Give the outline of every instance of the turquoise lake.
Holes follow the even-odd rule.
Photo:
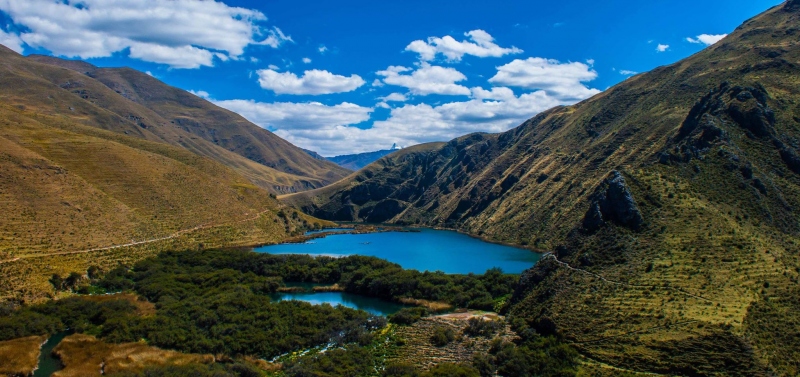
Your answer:
[[[255,248],[256,252],[276,254],[300,254],[336,256],[358,255],[373,256],[396,263],[407,269],[415,269],[421,271],[439,271],[452,274],[483,273],[488,269],[495,267],[501,268],[505,273],[519,273],[533,266],[540,258],[539,254],[524,249],[490,243],[453,231],[421,229],[417,232],[387,232],[360,234],[334,234],[299,244],[286,244],[266,246]]]
[[[385,316],[396,312],[403,308],[403,305],[384,300],[364,296],[341,292],[322,292],[316,293],[311,292],[307,293],[278,293],[271,295],[273,300],[293,300],[304,301],[316,305],[327,303],[333,306],[341,305],[350,308],[363,310],[375,315]]]

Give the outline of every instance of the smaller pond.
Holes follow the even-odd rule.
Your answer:
[[[350,308],[363,310],[375,315],[386,316],[395,313],[404,307],[404,305],[381,299],[364,296],[342,292],[300,292],[284,293],[280,292],[271,295],[272,299],[277,301],[288,300],[295,300],[307,302],[314,305],[318,305],[327,303],[333,306],[340,305]]]
[[[42,347],[37,368],[33,373],[33,377],[48,377],[59,370],[63,369],[63,365],[59,359],[53,355],[53,350],[64,338],[70,334],[70,332],[60,332],[50,337]]]

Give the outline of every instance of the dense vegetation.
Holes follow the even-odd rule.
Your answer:
[[[131,269],[119,268],[112,271],[97,284],[111,291],[134,289],[152,302],[159,304],[164,297],[182,300],[187,295],[201,295],[202,291],[224,284],[246,284],[256,293],[272,293],[283,283],[300,283],[337,284],[347,292],[392,300],[411,298],[445,302],[458,307],[492,310],[495,304],[511,294],[518,279],[518,275],[504,274],[499,269],[491,269],[482,275],[450,275],[439,272],[423,272],[402,269],[399,265],[372,257],[353,256],[342,258],[320,257],[315,258],[304,255],[282,255],[260,254],[243,251],[229,251],[208,250],[189,253],[181,252],[166,252],[137,264]]]
[[[75,292],[109,292],[132,291],[156,306],[155,315],[141,316],[132,302],[121,300],[94,302],[78,296],[14,310],[6,307],[0,315],[0,340],[52,333],[68,329],[97,336],[105,341],[114,343],[133,342],[146,339],[149,345],[191,353],[239,356],[250,355],[270,358],[293,351],[325,344],[343,346],[312,357],[300,358],[286,363],[285,374],[292,376],[317,375],[358,375],[379,363],[370,350],[375,330],[386,326],[386,320],[361,311],[326,305],[317,306],[295,301],[273,302],[269,296],[289,281],[336,285],[349,292],[393,300],[409,298],[446,302],[455,306],[489,309],[513,292],[518,277],[493,269],[482,275],[453,275],[405,270],[395,264],[375,258],[355,256],[340,258],[261,254],[240,250],[205,250],[192,252],[165,252],[129,267],[120,266],[108,272],[92,267],[86,274],[75,272],[66,277],[54,275],[50,280],[56,290],[71,290]],[[425,308],[408,308],[392,318],[397,322],[410,323],[429,313]],[[154,375],[181,373],[195,367],[187,367],[145,372]],[[439,340],[443,346],[456,335],[451,331],[444,331]],[[208,373],[234,373],[214,366]],[[487,333],[478,329],[469,331],[478,335]],[[397,320],[405,315],[411,315],[411,320]]]

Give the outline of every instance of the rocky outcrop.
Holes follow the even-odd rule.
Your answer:
[[[609,175],[590,198],[591,202],[589,209],[584,217],[583,226],[587,231],[594,231],[598,229],[609,221],[629,228],[634,230],[638,230],[644,222],[642,215],[635,202],[622,174],[617,171],[612,171]]]

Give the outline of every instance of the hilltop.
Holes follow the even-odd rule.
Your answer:
[[[276,193],[296,192],[329,184],[347,175],[351,172],[330,162],[313,159],[302,150],[268,131],[249,122],[240,116],[186,91],[167,85],[148,74],[127,68],[99,68],[85,62],[38,55],[23,57],[3,47],[0,57],[4,64],[2,99],[7,103],[34,109],[40,114],[57,115],[91,126],[144,139],[173,145],[216,160],[236,170],[256,185]]]
[[[471,134],[446,142],[409,148],[383,158],[332,186],[282,197],[284,201],[316,217],[340,221],[384,222],[453,228],[491,240],[516,244],[551,253],[524,275],[510,312],[545,334],[558,334],[589,358],[626,369],[667,374],[794,375],[800,372],[800,344],[795,336],[799,310],[798,302],[800,209],[800,1],[792,0],[749,20],[723,40],[688,59],[641,74],[576,105],[551,109],[502,134]]]
[[[71,69],[36,62],[42,57],[26,58],[0,47],[0,193],[0,293],[0,300],[35,301],[54,295],[48,280],[51,275],[85,271],[92,264],[108,269],[120,263],[131,263],[162,250],[189,249],[274,243],[324,223],[279,204],[273,193],[319,186],[347,171],[338,168],[326,170],[332,163],[315,162],[317,178],[289,173],[292,164],[307,162],[302,158],[293,159],[295,152],[305,156],[305,152],[232,114],[189,94],[167,86],[133,70],[92,70],[97,77],[118,74],[137,91],[113,90],[96,79],[72,69],[95,69],[86,63],[59,61]],[[182,127],[166,119],[182,122],[214,115],[219,119]],[[220,145],[242,139],[243,150],[233,152]],[[256,159],[293,161],[270,168]],[[163,99],[171,95],[179,96],[173,101]],[[253,152],[248,157],[236,153]],[[251,141],[243,137],[250,131]]]

